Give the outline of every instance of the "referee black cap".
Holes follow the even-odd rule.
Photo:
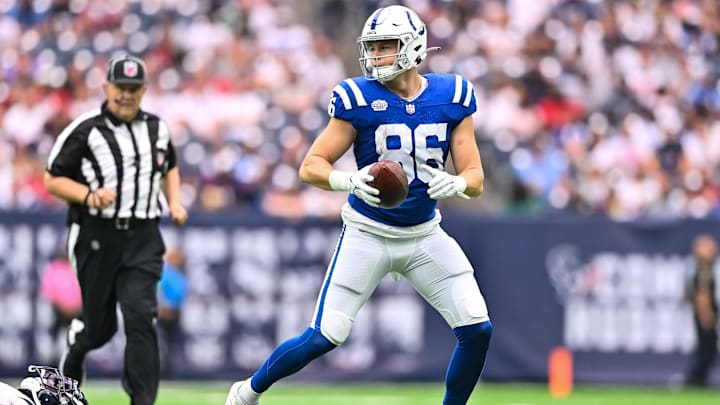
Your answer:
[[[120,57],[110,60],[107,73],[107,81],[116,84],[146,84],[146,70],[145,63],[139,58],[127,54]]]

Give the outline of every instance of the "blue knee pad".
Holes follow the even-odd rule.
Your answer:
[[[453,331],[458,341],[458,343],[462,348],[466,345],[476,345],[485,346],[486,351],[492,334],[492,323],[488,321],[480,323],[466,326],[456,327]]]

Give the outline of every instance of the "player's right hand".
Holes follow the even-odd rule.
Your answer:
[[[371,166],[369,165],[355,173],[348,179],[351,187],[350,192],[370,205],[374,207],[379,207],[380,201],[381,201],[379,197],[380,191],[367,183],[374,181],[374,177],[368,173]]]
[[[380,201],[379,195],[380,191],[369,184],[374,179],[372,175],[368,174],[371,164],[356,172],[347,172],[335,170],[331,172],[329,180],[330,186],[333,190],[347,191],[374,207],[379,207]]]

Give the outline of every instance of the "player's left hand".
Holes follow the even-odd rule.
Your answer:
[[[427,192],[430,197],[431,198],[436,200],[445,199],[457,196],[466,199],[470,199],[464,192],[467,187],[467,182],[462,176],[452,175],[444,171],[432,167],[423,163],[422,168],[432,176]]]
[[[179,227],[184,225],[188,218],[188,214],[186,210],[182,205],[178,204],[173,204],[169,206],[169,214],[172,221],[175,226]]]

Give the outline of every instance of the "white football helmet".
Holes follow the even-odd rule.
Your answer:
[[[372,13],[365,23],[361,33],[357,40],[360,54],[359,62],[365,78],[369,80],[388,81],[393,79],[403,72],[419,65],[425,58],[427,54],[427,30],[425,25],[416,13],[407,7],[396,5],[381,8]],[[390,66],[375,67],[372,62],[373,58],[368,49],[368,43],[374,41],[387,40],[398,39],[398,47],[397,60]]]

